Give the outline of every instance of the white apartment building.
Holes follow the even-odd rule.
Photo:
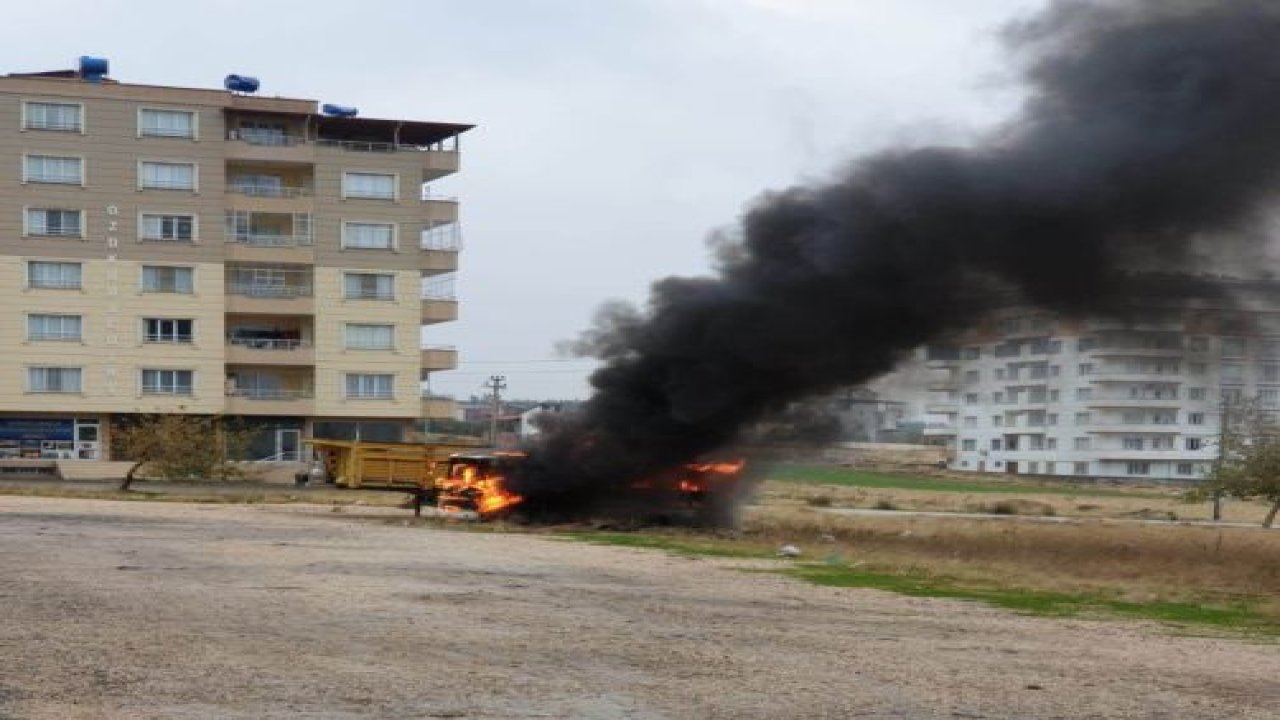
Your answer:
[[[1167,294],[1123,319],[1067,319],[1029,308],[1008,308],[950,342],[925,348],[925,360],[931,373],[926,434],[952,447],[952,469],[995,473],[1190,480],[1203,474],[1216,456],[1223,403],[1255,397],[1266,414],[1280,413],[1280,283],[1229,280],[1195,281],[1200,289],[1189,300],[1174,283]]]

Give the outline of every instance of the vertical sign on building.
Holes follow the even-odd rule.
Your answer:
[[[106,275],[105,286],[106,296],[105,319],[105,342],[108,349],[105,375],[107,395],[117,395],[117,350],[119,342],[119,281],[118,254],[119,208],[115,205],[109,205],[105,207],[106,219]]]

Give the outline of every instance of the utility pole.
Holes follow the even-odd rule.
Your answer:
[[[501,392],[507,388],[505,376],[495,375],[490,377],[485,386],[491,391],[491,413],[489,439],[492,446],[497,448],[498,426],[498,419],[501,407]]]

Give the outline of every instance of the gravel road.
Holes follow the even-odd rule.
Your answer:
[[[1280,715],[1280,648],[1273,644],[1178,635],[1149,623],[1031,618],[971,603],[909,598],[873,591],[814,587],[773,575],[733,570],[734,561],[696,559],[516,535],[430,530],[401,523],[402,511],[361,508],[338,514],[318,506],[228,506],[0,497],[0,718],[45,719],[487,718],[693,719],[876,718],[923,720],[938,718],[1274,718]]]

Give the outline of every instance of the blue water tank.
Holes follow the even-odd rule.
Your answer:
[[[109,61],[105,58],[86,56],[79,57],[79,74],[84,81],[94,83],[100,83],[109,71]]]
[[[321,109],[324,115],[335,117],[354,117],[358,115],[358,109],[354,107],[331,104],[323,104]]]
[[[228,74],[224,80],[224,87],[228,90],[234,92],[253,93],[258,90],[260,84],[257,78],[232,74]]]

